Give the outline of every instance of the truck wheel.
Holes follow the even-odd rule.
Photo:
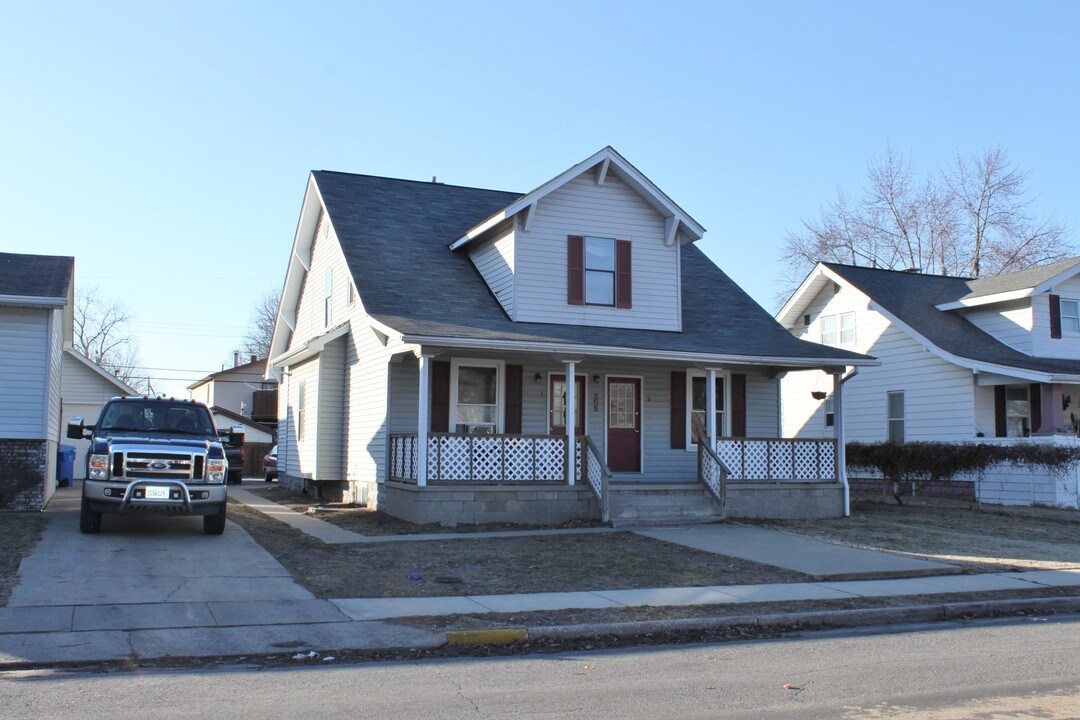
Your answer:
[[[92,511],[88,499],[83,495],[81,501],[80,524],[80,531],[84,534],[95,534],[100,532],[102,521],[102,513]]]
[[[204,529],[204,533],[208,535],[220,535],[224,532],[226,521],[226,514],[227,502],[222,502],[218,511],[212,514],[203,516]]]

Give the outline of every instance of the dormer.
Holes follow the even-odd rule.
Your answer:
[[[611,148],[607,147],[525,195],[465,233],[449,246],[454,252],[466,252],[512,321],[677,331],[682,329],[680,298],[680,247],[703,237],[704,229],[637,169]]]
[[[954,301],[938,304],[937,309],[959,315],[1005,344],[1032,357],[1074,359],[1080,356],[1080,257],[1070,259],[1026,270],[968,282],[969,292]]]

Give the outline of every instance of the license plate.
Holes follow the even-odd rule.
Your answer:
[[[153,500],[166,500],[170,499],[170,490],[168,487],[152,486],[147,486],[145,489],[145,498]]]

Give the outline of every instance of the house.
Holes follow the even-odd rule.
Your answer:
[[[188,387],[191,399],[213,407],[223,408],[263,425],[273,426],[277,420],[277,382],[264,378],[265,361],[252,356],[249,362],[240,364],[238,354],[234,359],[234,366],[208,375]]]
[[[873,365],[872,357],[793,338],[695,246],[705,229],[610,146],[525,194],[325,171],[310,174],[293,245],[267,367],[268,376],[279,380],[279,467],[283,484],[313,492],[336,493],[410,521],[453,523],[503,522],[556,523],[580,517],[608,517],[617,522],[715,517],[722,502],[731,516],[836,516],[844,511],[844,478],[835,440],[784,440],[779,431],[779,375],[792,368],[816,368],[838,379],[852,366]]]
[[[0,507],[11,509],[41,510],[54,493],[57,452],[61,431],[61,384],[64,350],[73,337],[73,294],[74,258],[6,253],[0,253]]]
[[[65,350],[62,359],[61,399],[62,403],[61,424],[74,417],[82,417],[89,425],[95,422],[103,406],[110,398],[123,395],[140,395],[138,391],[107,371],[73,348]],[[85,479],[86,467],[85,457],[90,445],[90,440],[77,440],[64,437],[63,444],[75,446],[74,479]]]
[[[795,337],[880,358],[881,366],[861,368],[845,387],[848,440],[900,442],[914,440],[970,441],[979,438],[1026,438],[1044,441],[1076,436],[1080,417],[1080,257],[1030,269],[982,279],[937,276],[820,262],[776,316]],[[826,377],[819,372],[790,372],[782,382],[783,430],[790,437],[833,436],[837,426]]]

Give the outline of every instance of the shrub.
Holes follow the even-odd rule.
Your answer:
[[[995,464],[1032,465],[1059,468],[1080,461],[1080,448],[1028,443],[1009,445],[934,442],[882,443],[849,442],[846,446],[846,463],[849,469],[878,472],[888,481],[934,481],[949,480],[960,474],[980,472]]]

